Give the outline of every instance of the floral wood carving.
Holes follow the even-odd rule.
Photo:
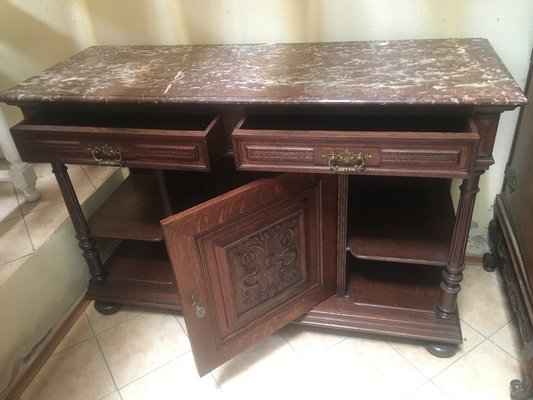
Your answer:
[[[303,270],[302,254],[304,254],[301,226],[301,215],[297,215],[265,230],[239,243],[230,249],[231,261],[235,279],[234,285],[239,314],[240,315],[264,303],[298,282],[305,278]]]

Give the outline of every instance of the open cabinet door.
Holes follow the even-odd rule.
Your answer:
[[[281,328],[336,292],[337,192],[337,177],[311,174],[285,174],[269,179],[260,179],[162,221],[168,252],[176,275],[189,337],[199,374],[204,375],[266,336]]]

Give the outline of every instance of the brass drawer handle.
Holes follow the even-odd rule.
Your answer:
[[[88,150],[91,154],[92,158],[101,166],[123,166],[124,162],[123,155],[128,151],[120,146],[114,146],[106,144],[99,146],[93,146],[88,148]]]
[[[195,294],[192,294],[191,298],[192,306],[194,312],[197,318],[200,319],[204,317],[206,313],[206,311],[205,307],[200,304]]]
[[[372,158],[371,154],[360,152],[356,153],[346,149],[340,152],[336,152],[332,151],[323,155],[323,158],[327,159],[329,168],[333,171],[339,173],[358,173],[363,172],[365,168],[365,164],[366,160]]]

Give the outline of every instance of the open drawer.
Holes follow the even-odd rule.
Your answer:
[[[359,173],[383,175],[463,177],[474,167],[479,138],[474,121],[463,116],[425,117],[403,116],[343,116],[301,115],[249,115],[241,120],[233,132],[232,137],[237,167],[242,170],[261,170],[328,173]]]
[[[90,164],[144,168],[197,170],[210,170],[211,165],[218,156],[224,152],[224,133],[220,118],[202,114],[113,113],[95,112],[79,112],[36,114],[11,128],[14,139],[23,160],[31,162],[56,162],[78,164]]]

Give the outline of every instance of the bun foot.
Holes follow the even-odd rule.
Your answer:
[[[533,395],[532,388],[531,387],[527,388],[524,387],[524,385],[521,380],[515,379],[510,382],[511,396],[512,399],[520,400],[524,400],[529,398]]]
[[[502,265],[501,255],[498,248],[498,242],[503,240],[501,228],[497,219],[495,218],[489,223],[488,232],[488,242],[490,251],[484,254],[483,257],[482,262],[484,270],[488,272],[493,272],[500,265]]]
[[[458,349],[458,344],[449,343],[429,342],[431,343],[426,343],[425,347],[428,352],[437,357],[444,358],[452,357],[457,353]]]
[[[97,311],[101,314],[106,315],[111,315],[117,312],[121,309],[122,305],[120,304],[114,303],[110,303],[98,301],[95,301],[94,306]]]
[[[483,259],[482,262],[484,270],[488,272],[494,272],[494,271],[496,267],[496,263],[493,254],[488,252],[483,255]]]

